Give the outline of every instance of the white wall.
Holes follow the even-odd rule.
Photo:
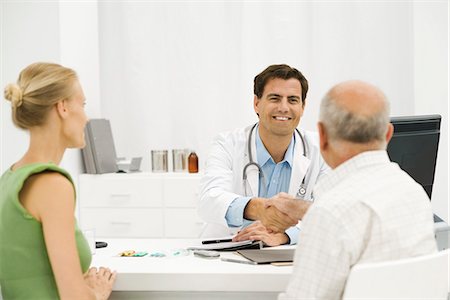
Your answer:
[[[51,2],[1,2],[1,86],[4,87],[8,83],[16,81],[20,71],[29,64],[38,61],[55,62],[74,69],[78,74],[87,99],[86,112],[89,117],[101,117],[99,82],[97,1],[77,3],[64,1],[53,1]],[[1,110],[0,115],[0,169],[2,173],[24,154],[28,146],[28,133],[15,127],[12,123],[10,102],[3,100],[0,106]],[[83,172],[80,149],[68,149],[65,154],[61,163],[62,167],[68,170],[77,186],[79,173]]]
[[[73,2],[61,1],[59,8],[59,14],[60,20],[59,24],[60,34],[60,63],[65,66],[72,68],[77,72],[86,97],[86,113],[89,118],[101,118],[100,105],[99,63],[98,40],[98,19],[97,2],[95,1],[77,3]],[[68,149],[65,154],[61,166],[65,168],[72,174],[77,174],[82,173],[84,169],[81,158],[81,151],[78,149]],[[74,180],[77,184],[77,176],[74,176]]]
[[[201,166],[207,154],[210,141],[220,131],[249,124],[257,120],[252,108],[253,77],[268,65],[274,63],[287,63],[300,69],[311,81],[303,127],[315,129],[320,98],[330,86],[342,80],[357,78],[373,82],[385,91],[392,103],[392,115],[441,113],[444,118],[438,166],[432,204],[436,212],[448,221],[448,1],[416,2],[237,2],[100,2],[97,8],[97,1],[21,2],[3,1],[1,5],[1,86],[15,80],[20,70],[33,61],[57,61],[78,71],[88,101],[87,112],[90,117],[105,117],[111,119],[118,154],[122,156],[144,156],[144,170],[150,170],[149,154],[151,149],[193,148],[198,150]],[[27,146],[27,134],[11,126],[9,101],[2,101],[0,119],[0,167],[1,173],[24,152]],[[68,151],[63,164],[75,176],[81,169],[79,151]]]
[[[215,135],[224,130],[248,125],[257,120],[252,105],[254,76],[270,64],[287,63],[300,69],[310,81],[310,87],[305,115],[301,123],[303,127],[315,130],[320,99],[333,84],[344,80],[357,78],[370,81],[381,87],[392,101],[392,114],[414,114],[414,67],[413,8],[411,3],[363,2],[316,3],[304,2],[216,2],[210,3],[185,1],[165,3],[158,2],[120,3],[103,2],[99,5],[100,55],[100,71],[103,115],[111,120],[118,154],[122,156],[144,156],[143,170],[150,170],[150,149],[193,148],[197,150],[202,165],[208,152],[210,142]]]
[[[449,96],[448,90],[449,76],[449,50],[448,46],[449,38],[448,16],[449,8],[447,1],[427,3],[418,2],[414,4],[414,105],[416,114],[442,114],[441,133],[435,177],[432,196],[432,203],[434,211],[445,220],[449,221],[449,179],[448,175],[449,167],[449,153],[448,149],[449,131],[449,108],[448,104]]]
[[[448,5],[447,1],[420,2],[404,1],[381,2],[369,1],[285,2],[260,1],[256,2],[178,2],[100,3],[99,10],[101,68],[102,114],[111,120],[118,154],[122,156],[144,156],[143,169],[150,170],[150,149],[193,148],[197,150],[202,165],[207,154],[210,140],[220,131],[249,124],[256,121],[252,106],[253,77],[270,63],[287,63],[300,69],[310,81],[306,112],[300,125],[315,130],[320,99],[327,89],[339,81],[356,78],[369,81],[379,86],[391,100],[392,116],[437,113],[443,114],[442,134],[432,202],[435,212],[448,221],[448,103]]]
[[[36,61],[59,61],[60,54],[59,23],[58,3],[53,2],[39,3],[31,3],[1,2],[1,80],[1,91],[6,84],[16,81],[21,70],[28,65]],[[0,104],[0,169],[1,173],[21,157],[28,147],[28,134],[24,131],[17,128],[12,124],[10,102],[4,100],[2,92]]]

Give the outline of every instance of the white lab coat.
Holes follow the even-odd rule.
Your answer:
[[[198,210],[199,215],[207,224],[202,234],[203,237],[220,237],[236,233],[237,228],[229,228],[225,216],[229,206],[234,199],[244,196],[258,197],[259,178],[258,169],[254,166],[247,167],[247,196],[245,193],[243,177],[244,166],[249,162],[247,139],[252,126],[244,128],[238,129],[218,135],[213,142],[209,157],[207,158],[204,175],[201,180],[200,200]],[[293,166],[288,194],[295,196],[305,175],[306,190],[305,199],[311,199],[312,190],[320,176],[324,175],[329,169],[320,154],[317,133],[300,130],[305,140],[308,158],[303,155],[303,145],[296,131],[296,140],[294,152]],[[251,146],[253,160],[257,162],[255,136],[256,130],[253,130]]]

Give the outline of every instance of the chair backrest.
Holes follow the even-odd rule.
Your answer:
[[[376,263],[356,264],[351,270],[344,291],[343,300],[357,299],[443,299],[447,300],[449,289],[449,277],[448,273],[449,265],[449,249],[432,254],[400,260]]]

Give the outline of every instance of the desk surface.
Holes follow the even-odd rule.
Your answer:
[[[188,291],[203,292],[207,291],[250,292],[279,292],[285,290],[292,270],[292,266],[250,265],[238,263],[224,262],[219,259],[206,259],[195,256],[190,252],[178,251],[191,246],[200,245],[200,240],[196,239],[97,239],[108,243],[108,247],[97,249],[93,257],[92,266],[105,266],[117,271],[117,279],[113,291]],[[152,257],[148,255],[143,257],[118,257],[118,253],[127,250],[144,251],[150,253],[165,253],[167,257]],[[230,252],[221,252],[222,257],[237,257],[237,254]]]

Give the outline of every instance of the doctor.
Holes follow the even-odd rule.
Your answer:
[[[271,65],[254,78],[254,109],[259,118],[259,122],[251,126],[220,134],[213,142],[211,152],[206,162],[205,173],[201,182],[201,193],[199,207],[199,214],[208,224],[203,233],[203,237],[215,237],[235,234],[239,229],[244,227],[235,238],[236,241],[245,239],[260,240],[270,246],[285,244],[296,244],[299,231],[296,220],[281,212],[274,206],[266,206],[266,200],[283,192],[288,193],[291,198],[295,197],[307,201],[313,201],[312,189],[318,179],[327,172],[328,168],[319,152],[317,134],[296,129],[304,111],[308,84],[307,80],[298,70],[287,65]]]

